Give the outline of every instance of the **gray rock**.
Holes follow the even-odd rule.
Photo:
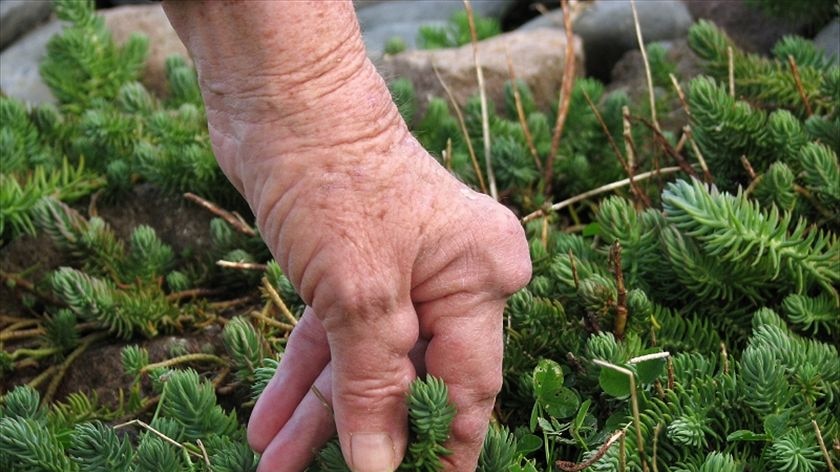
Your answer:
[[[39,72],[39,65],[46,51],[46,45],[51,36],[62,29],[62,24],[57,21],[52,21],[28,34],[3,51],[0,55],[0,90],[9,96],[34,104],[56,101],[49,89],[42,81]]]
[[[587,61],[586,65],[588,73],[607,81],[611,69],[626,51],[638,48],[630,0],[597,0],[589,4],[584,4],[573,25],[574,33],[583,40]],[[644,0],[636,2],[640,26],[646,43],[684,37],[692,23],[692,18],[686,6],[680,0]],[[563,28],[563,11],[555,10],[523,25],[521,29],[527,30],[542,27],[550,27]]]
[[[556,101],[562,80],[566,45],[565,32],[544,28],[526,31],[514,31],[482,41],[479,48],[488,100],[498,104],[503,103],[503,84],[510,78],[507,61],[509,55],[517,77],[528,84],[538,105],[543,108]],[[445,93],[433,71],[432,64],[436,65],[443,79],[447,83],[459,105],[464,105],[469,97],[478,92],[472,45],[466,45],[459,48],[407,51],[398,55],[384,57],[377,66],[385,78],[402,77],[410,80],[415,87],[419,111],[421,115],[430,98],[435,96],[445,98]],[[574,50],[577,76],[584,76],[582,44],[579,38],[575,38]]]
[[[833,57],[840,62],[840,18],[836,18],[821,30],[814,39],[814,42],[816,46],[824,51],[827,56]]]
[[[417,35],[420,26],[428,24],[443,24],[456,12],[464,8],[462,0],[389,1],[356,0],[355,4],[358,17],[369,56],[378,57],[384,49],[385,43],[395,36],[403,39],[409,49],[415,47]],[[513,4],[515,0],[474,0],[472,4],[474,12],[478,15],[499,18]]]
[[[4,48],[14,40],[48,18],[52,10],[52,3],[48,0],[0,0],[0,49]]]

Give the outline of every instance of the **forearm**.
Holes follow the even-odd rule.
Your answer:
[[[400,138],[381,139],[381,135],[406,132],[384,82],[366,56],[351,1],[328,2],[230,1],[207,0],[165,2],[164,7],[171,22],[188,49],[195,63],[211,126],[215,132],[242,143],[251,143],[257,135],[262,146],[270,145],[280,152],[316,147],[323,149],[348,143],[387,141]],[[274,139],[274,143],[264,143],[266,134]]]

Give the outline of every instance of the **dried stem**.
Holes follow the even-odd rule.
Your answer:
[[[253,311],[250,316],[258,320],[276,328],[283,330],[288,332],[293,330],[294,326],[290,324],[280,322],[261,313],[256,311]]]
[[[704,179],[706,183],[713,183],[714,179],[702,154],[693,137],[693,132],[689,124],[683,127],[683,130],[687,138],[693,152],[697,158],[704,175]]]
[[[512,62],[509,53],[506,48],[506,57],[510,79],[512,86],[515,104],[518,120],[522,129],[528,148],[534,160],[537,169],[542,170],[542,164],[533,141],[533,138],[528,125],[517,84],[517,80]]]
[[[134,419],[130,421],[113,426],[113,429],[119,429],[131,426],[136,425],[151,432],[166,442],[175,446],[199,458],[203,458],[201,453],[194,451],[157,430],[148,424],[138,419]]]
[[[574,80],[575,68],[576,64],[574,50],[574,37],[571,13],[569,9],[568,0],[561,0],[561,4],[563,15],[564,29],[566,33],[566,44],[562,82],[558,106],[558,113],[553,132],[550,150],[547,159],[545,169],[545,194],[550,196],[552,187],[554,162],[559,148],[560,140],[568,114]]]
[[[638,44],[641,52],[644,64],[647,84],[648,86],[649,97],[651,113],[651,119],[657,131],[660,131],[660,126],[657,118],[656,111],[654,90],[652,76],[649,62],[638,18],[635,0],[631,0],[631,7]]]
[[[284,302],[279,294],[271,284],[267,278],[263,277],[262,282],[263,287],[273,303],[280,311],[283,316],[290,322],[292,326],[296,326],[298,322],[297,318],[292,313]]]
[[[834,466],[826,446],[818,424],[815,419],[811,421],[814,428],[820,449],[827,464],[830,472],[836,472],[837,470]]]
[[[226,365],[228,361],[216,355],[204,353],[192,353],[179,356],[159,362],[148,364],[140,369],[140,373],[146,373],[154,369],[165,368],[185,363],[198,362],[212,362],[221,365]]]
[[[797,64],[794,57],[792,55],[788,55],[788,61],[796,86],[798,92],[802,100],[806,110],[807,116],[813,115],[813,111],[806,93],[802,84]]]
[[[639,407],[638,402],[638,395],[636,391],[636,387],[635,374],[629,369],[598,359],[593,359],[592,362],[604,368],[608,368],[623,374],[628,377],[630,385],[631,407],[635,427],[637,443],[637,447],[643,470],[647,472],[648,468],[641,429],[641,424]]]
[[[656,428],[655,426],[654,433],[652,451],[652,460],[651,460],[653,472],[658,472],[657,460],[658,448],[658,438],[661,432],[662,428],[662,423],[657,423]]]
[[[691,113],[687,102],[685,94],[680,85],[678,79],[670,72],[669,77],[676,91],[682,106],[687,115],[687,116],[691,117]]]
[[[208,288],[197,288],[171,293],[166,296],[166,301],[174,302],[189,298],[206,297],[223,293],[224,290]]]
[[[630,118],[641,123],[650,129],[653,133],[655,142],[658,143],[667,154],[674,159],[675,163],[685,172],[691,176],[697,178],[699,177],[697,173],[685,159],[683,156],[676,152],[665,137],[660,130],[656,129],[655,124],[653,124],[641,117],[631,116]]]
[[[108,333],[104,332],[88,335],[82,342],[59,366],[55,375],[51,380],[42,399],[42,405],[49,405],[66,373],[68,369],[76,359],[96,341],[108,337]]]
[[[570,472],[576,472],[581,471],[591,466],[605,455],[609,448],[625,435],[625,430],[622,429],[615,432],[607,439],[589,459],[578,464],[568,461],[556,461],[555,466],[563,471]]]
[[[495,177],[492,166],[491,145],[489,127],[489,121],[487,100],[483,72],[480,62],[478,43],[473,12],[470,0],[463,0],[467,15],[470,32],[480,97],[485,165],[489,186],[490,194],[495,200],[499,200]]]
[[[52,365],[47,368],[43,371],[37,376],[28,382],[27,383],[28,387],[36,388],[48,378],[53,375],[54,372],[58,369],[58,365]]]
[[[243,262],[236,262],[230,261],[220,260],[215,263],[220,267],[232,269],[245,270],[264,271],[268,268],[266,264]]]
[[[627,322],[628,312],[626,304],[626,291],[621,262],[621,244],[616,240],[611,249],[610,253],[614,266],[614,274],[616,281],[617,294],[616,309],[616,315],[614,325],[614,334],[617,340],[623,339]]]
[[[625,152],[627,156],[627,164],[628,170],[632,177],[632,174],[635,170],[635,147],[632,135],[632,129],[630,121],[630,114],[629,107],[623,105],[622,109],[622,113],[623,135],[625,143]]]
[[[439,82],[447,95],[449,100],[452,105],[458,119],[459,125],[464,136],[468,151],[474,171],[478,179],[480,188],[483,193],[488,194],[488,190],[482,173],[479,166],[473,145],[467,129],[465,123],[464,117],[456,100],[450,89],[441,76],[434,62],[432,62],[432,68]]]
[[[636,180],[625,159],[615,142],[602,116],[593,102],[586,92],[583,91],[584,98],[595,116],[607,138],[609,144],[623,168],[628,175],[628,181],[635,196],[640,201],[646,206],[650,206],[650,201],[638,186]]]
[[[22,289],[51,304],[59,306],[65,306],[64,302],[54,297],[48,293],[42,293],[35,287],[33,283],[15,274],[8,273],[4,271],[0,271],[0,279],[6,284],[10,284],[16,287],[20,287]]]
[[[221,208],[215,204],[205,199],[190,192],[186,192],[183,196],[187,199],[196,203],[223,219],[240,232],[248,236],[256,236],[256,231],[249,225],[243,219],[238,213],[229,211]]]
[[[520,220],[524,224],[537,218],[546,216],[548,211],[557,211],[579,201],[588,199],[593,196],[626,186],[630,184],[630,178],[608,184],[575,196],[551,206],[546,209],[537,210],[527,215]],[[650,171],[635,176],[635,181],[643,181],[657,174],[655,171]],[[660,169],[659,174],[664,175],[678,172],[682,170],[680,167],[670,167]]]

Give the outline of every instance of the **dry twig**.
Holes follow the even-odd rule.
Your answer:
[[[788,55],[788,61],[796,86],[798,92],[802,100],[806,110],[807,116],[810,117],[813,113],[808,97],[806,93],[802,84],[800,75],[798,67],[794,57],[792,55]]]
[[[546,195],[550,195],[553,178],[553,164],[557,154],[562,133],[567,117],[570,103],[575,71],[574,36],[571,14],[567,0],[561,0],[561,4],[563,15],[564,28],[566,33],[566,44],[563,75],[558,107],[558,113],[552,137],[551,145],[545,168],[545,187]]]
[[[183,196],[187,199],[196,203],[223,219],[240,232],[248,236],[256,236],[256,231],[249,225],[243,219],[238,213],[229,211],[221,208],[217,205],[201,197],[190,192],[186,192]]]

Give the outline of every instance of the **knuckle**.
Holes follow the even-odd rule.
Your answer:
[[[532,273],[532,268],[527,240],[524,230],[515,215],[506,208],[499,205],[493,213],[492,217],[483,220],[478,230],[477,236],[481,241],[483,256],[495,284],[504,295],[510,295],[525,286],[530,280]]]

